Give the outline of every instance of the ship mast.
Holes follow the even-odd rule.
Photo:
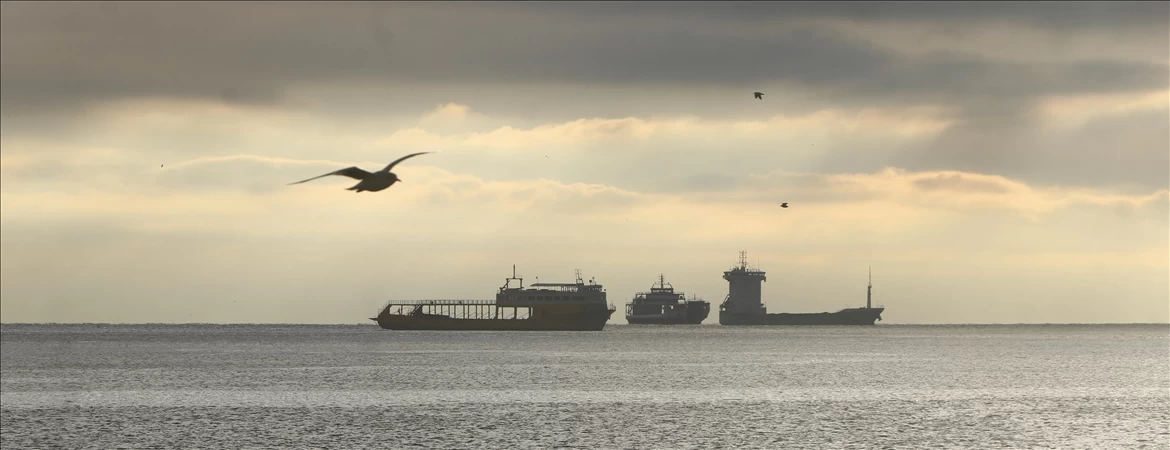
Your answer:
[[[523,289],[523,279],[518,277],[516,273],[516,266],[517,265],[513,264],[513,276],[506,279],[505,288],[510,288],[510,282],[514,280],[519,282],[520,286],[519,289]]]
[[[867,309],[871,308],[872,286],[872,269],[870,266],[869,273],[869,283],[867,287],[867,303],[866,307]]]

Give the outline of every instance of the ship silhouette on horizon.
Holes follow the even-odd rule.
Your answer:
[[[665,281],[664,275],[660,274],[658,284],[652,286],[650,292],[638,292],[626,306],[626,319],[629,324],[700,324],[710,314],[710,303],[696,297],[686,301],[685,294],[674,291],[673,286]]]
[[[719,309],[719,323],[723,325],[874,325],[881,317],[884,307],[872,307],[872,275],[867,290],[866,306],[862,308],[845,308],[836,312],[806,313],[767,313],[761,294],[761,283],[766,281],[766,273],[761,270],[749,268],[747,264],[746,251],[741,251],[739,264],[730,270],[724,272],[723,278],[729,282],[729,292]]]

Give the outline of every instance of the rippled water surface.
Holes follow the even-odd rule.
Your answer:
[[[1170,448],[1170,325],[1093,325],[800,327],[644,326],[614,325],[601,332],[405,332],[380,330],[376,326],[114,325],[4,325],[0,327],[0,446],[6,449],[219,448],[530,448],[731,449],[764,448]]]

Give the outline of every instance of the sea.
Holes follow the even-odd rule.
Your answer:
[[[375,325],[0,325],[0,448],[9,449],[868,449],[1170,449],[1170,325],[879,325],[840,327],[766,327],[610,325],[600,332],[446,332],[382,330]]]

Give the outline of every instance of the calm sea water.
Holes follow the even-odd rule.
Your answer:
[[[0,447],[16,449],[181,448],[185,449],[296,448],[506,448],[737,449],[760,448],[1170,448],[1170,325],[1094,325],[801,327],[643,326],[617,325],[600,332],[396,332],[368,326],[78,325],[4,325],[0,327]]]

